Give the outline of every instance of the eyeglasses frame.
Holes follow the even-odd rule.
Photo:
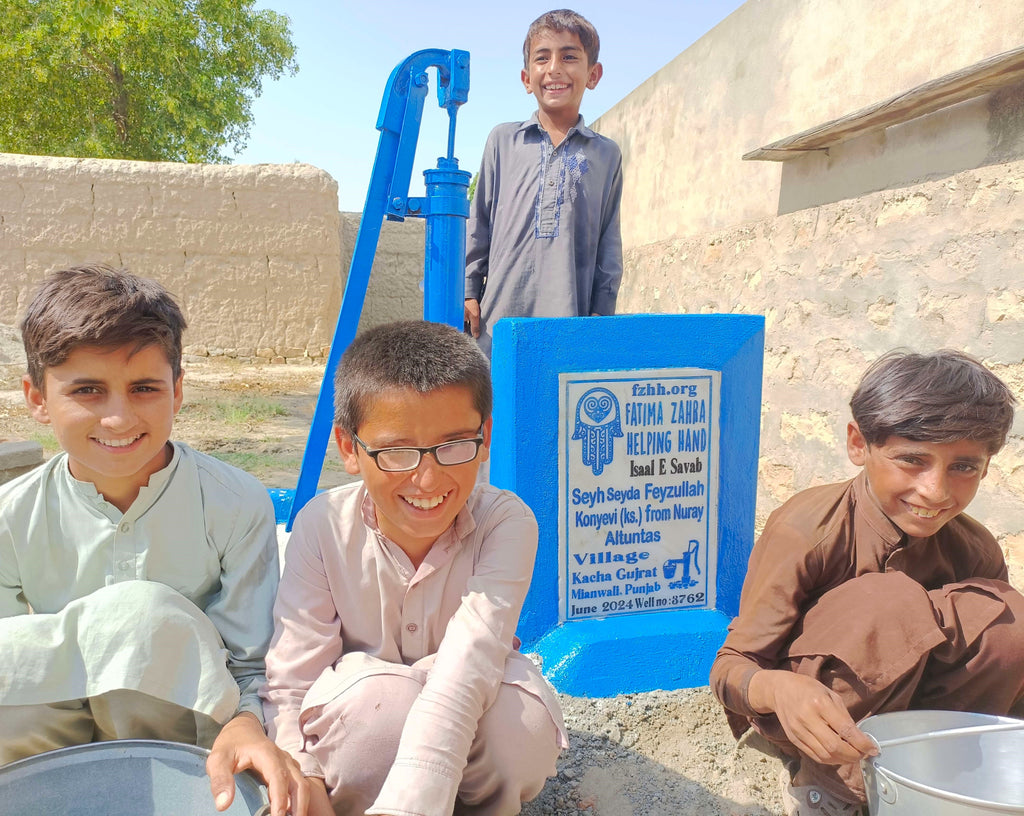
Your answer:
[[[354,431],[350,432],[352,438],[374,462],[378,469],[386,473],[399,473],[415,471],[421,464],[424,456],[429,453],[440,467],[454,467],[474,461],[479,454],[480,448],[484,444],[483,427],[482,424],[475,437],[451,440],[431,446],[423,447],[404,445],[371,449]],[[446,464],[439,461],[436,454],[437,450],[442,447],[463,442],[476,442],[476,449],[472,457],[462,462],[451,464]],[[387,469],[381,466],[378,459],[379,454],[397,450],[410,450],[415,451],[420,455],[414,467],[400,469]]]

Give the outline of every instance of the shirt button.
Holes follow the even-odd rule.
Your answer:
[[[417,631],[418,627],[415,623],[411,623],[406,626],[407,631],[413,633]]]
[[[123,533],[127,533],[131,530],[131,526],[129,522],[125,522],[120,525],[120,531]]]
[[[118,567],[121,572],[126,572],[130,570],[131,564],[129,560],[124,560],[118,563]]]
[[[554,186],[555,184],[554,180],[552,180],[548,182],[549,187],[550,186]]]

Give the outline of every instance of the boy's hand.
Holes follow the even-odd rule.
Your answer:
[[[803,753],[818,763],[830,765],[848,764],[878,753],[875,743],[856,726],[840,696],[813,678],[783,670],[761,670],[752,675],[748,688],[748,699],[752,707],[760,713],[775,713],[788,738]]]
[[[309,800],[308,816],[335,816],[334,811],[329,799],[324,780],[317,777],[306,777],[305,780],[309,795]]]
[[[470,298],[464,300],[464,318],[465,324],[474,338],[479,338],[480,334],[480,305],[478,300]]]
[[[216,809],[221,812],[230,806],[235,794],[234,774],[244,770],[251,770],[261,777],[268,787],[272,816],[308,816],[310,789],[297,763],[288,753],[278,748],[267,736],[259,719],[247,712],[241,712],[225,725],[216,739],[206,763],[206,768]]]

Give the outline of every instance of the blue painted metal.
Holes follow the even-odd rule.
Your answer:
[[[465,223],[469,211],[468,198],[469,172],[459,170],[453,151],[457,108],[468,100],[470,56],[466,51],[430,49],[414,53],[395,68],[388,79],[376,125],[381,134],[338,318],[296,486],[287,517],[287,529],[291,529],[296,514],[316,491],[333,425],[333,375],[343,353],[354,337],[362,310],[383,219],[402,221],[406,217],[426,217],[425,290],[424,319],[463,327],[463,284],[465,249]],[[430,69],[438,69],[438,104],[449,112],[447,156],[438,159],[438,169],[426,171],[426,197],[410,199],[408,192]]]
[[[458,169],[457,160],[438,158],[438,169],[424,171],[426,182],[426,231],[425,240],[424,319],[448,324],[462,329],[464,321],[464,284],[466,220],[469,214],[468,187],[471,174]]]
[[[490,479],[492,484],[513,490],[533,509],[539,524],[540,542],[531,585],[517,631],[524,647],[540,654],[546,674],[560,692],[591,696],[706,685],[712,659],[725,636],[727,623],[736,613],[750,550],[753,546],[764,334],[764,317],[749,315],[632,315],[594,318],[518,318],[501,320],[495,325],[491,364],[495,390]],[[593,620],[559,620],[559,373],[692,367],[721,372],[716,608],[654,612]]]
[[[268,488],[268,492],[274,506],[275,516],[275,522],[278,524],[287,523],[295,493],[293,489],[279,488]]]
[[[660,612],[655,615],[628,616],[591,620],[574,620],[555,627],[530,648],[541,656],[545,675],[559,692],[575,696],[603,697],[661,689],[676,689],[706,685],[714,657],[723,640],[731,617],[718,610],[698,610]]]

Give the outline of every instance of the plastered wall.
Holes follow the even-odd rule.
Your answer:
[[[741,161],[745,152],[851,113],[1024,43],[1024,3],[964,0],[750,0],[593,123],[594,128],[618,141],[623,151],[622,227],[624,246],[637,246],[678,236],[690,236],[768,217],[779,211],[782,163]],[[992,140],[1000,138],[994,126]]]
[[[1024,4],[961,0],[750,0],[593,124],[620,143],[624,158],[622,219],[625,265],[619,312],[746,312],[766,315],[766,343],[757,514],[759,520],[800,489],[852,476],[844,445],[849,398],[863,370],[877,356],[898,345],[923,351],[952,346],[979,356],[1024,400],[1024,93],[1020,84],[1001,87],[960,105],[787,162],[742,162],[744,152],[841,117],[1024,44]],[[1024,413],[1020,407],[1009,445],[996,458],[971,510],[1000,536],[1004,546],[1024,556]]]
[[[305,164],[241,166],[192,165],[26,156],[0,154],[0,325],[15,325],[37,281],[52,269],[75,263],[105,261],[160,280],[180,301],[190,325],[186,338],[186,353],[297,362],[322,359],[331,340],[360,216],[337,212],[337,184],[326,172]],[[414,221],[384,225],[363,319],[370,322],[422,315],[422,297],[417,284],[422,275],[423,224]]]
[[[1024,400],[1024,161],[963,172],[947,179],[876,193],[689,238],[676,238],[627,249],[626,267],[635,271],[622,285],[619,312],[757,313],[766,316],[766,348],[761,435],[758,512],[760,519],[799,489],[847,478],[856,471],[846,459],[845,440],[849,396],[867,365],[886,350],[901,346],[923,351],[952,346],[980,357]],[[995,459],[972,510],[1013,546],[1024,546],[1024,411],[1019,409],[1010,443]]]

